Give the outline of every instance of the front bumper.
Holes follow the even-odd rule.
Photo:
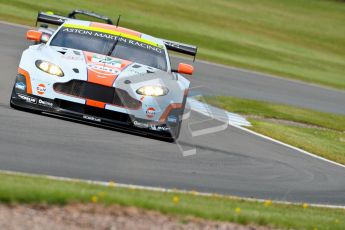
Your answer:
[[[78,103],[57,99],[53,100],[19,91],[14,88],[11,97],[11,106],[18,109],[24,109],[66,119],[94,125],[106,128],[121,130],[141,135],[150,136],[171,141],[177,138],[175,123],[161,123],[153,122],[149,120],[139,119],[131,115],[114,111],[112,111]]]

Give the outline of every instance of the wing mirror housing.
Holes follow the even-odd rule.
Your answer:
[[[181,74],[185,74],[192,75],[194,70],[194,67],[190,65],[183,63],[179,63],[178,68],[177,70],[173,70],[173,72],[177,72]]]
[[[42,42],[41,41],[42,36],[42,32],[34,30],[28,30],[26,34],[26,38],[29,40],[34,41],[38,43]]]

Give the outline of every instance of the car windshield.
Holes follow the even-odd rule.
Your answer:
[[[56,46],[70,48],[107,55],[153,67],[167,72],[167,64],[164,50],[162,47],[149,44],[136,40],[125,37],[95,31],[63,27],[59,31],[54,37],[50,44],[52,46]]]

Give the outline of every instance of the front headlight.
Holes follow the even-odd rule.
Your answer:
[[[169,91],[166,87],[160,86],[146,86],[139,88],[136,92],[141,95],[150,96],[162,96],[166,95]]]
[[[49,74],[61,77],[65,76],[64,75],[64,74],[60,67],[56,65],[46,61],[38,60],[35,63],[37,68]]]

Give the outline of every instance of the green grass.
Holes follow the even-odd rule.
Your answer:
[[[255,0],[219,0],[210,2],[205,0],[174,1],[162,0],[144,0],[122,1],[100,0],[96,1],[86,0],[62,0],[58,1],[50,0],[35,1],[17,0],[0,0],[0,19],[24,24],[33,25],[35,20],[37,11],[45,11],[49,10],[64,15],[71,10],[77,8],[92,10],[109,16],[115,19],[120,13],[122,16],[121,25],[151,34],[160,37],[199,45],[200,58],[221,63],[265,72],[296,79],[341,89],[345,89],[345,28],[343,24],[345,20],[345,2],[335,0],[263,0],[259,1]]]
[[[71,182],[59,181],[36,176],[29,176],[15,175],[0,173],[0,202],[5,203],[53,204],[62,205],[73,202],[90,202],[95,195],[98,199],[98,202],[106,205],[116,204],[124,206],[133,206],[145,209],[158,211],[164,214],[175,215],[181,217],[182,221],[185,216],[192,216],[212,220],[236,222],[242,224],[251,224],[269,226],[284,229],[345,229],[345,210],[341,209],[320,208],[314,207],[304,207],[300,205],[269,203],[250,201],[227,197],[223,197],[216,195],[209,197],[200,196],[195,194],[168,193],[129,189],[114,187],[107,187],[77,182]],[[172,201],[175,196],[179,197],[179,202],[175,203]]]
[[[322,130],[315,128],[311,128],[299,127],[268,122],[252,120],[253,126],[252,130],[274,138],[280,140],[284,142],[316,154],[320,156],[340,163],[345,164],[345,133],[342,133],[331,130]]]
[[[249,119],[253,125],[250,129],[281,141],[311,152],[326,158],[340,163],[345,164],[345,116],[327,113],[285,105],[246,99],[222,96],[210,97],[205,98],[206,102],[229,111],[249,116]]]
[[[216,96],[214,97],[206,97],[206,102],[229,111],[236,113],[247,115],[254,115],[266,118],[270,118],[279,119],[298,122],[336,130],[339,131],[345,131],[345,115],[340,115],[328,113],[286,105],[247,99],[225,96]]]

